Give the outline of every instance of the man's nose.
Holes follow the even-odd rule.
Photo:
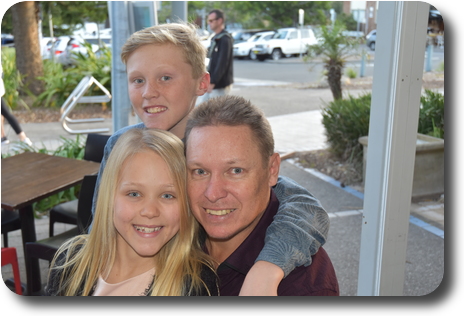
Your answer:
[[[209,201],[214,202],[215,202],[227,196],[226,183],[224,179],[222,177],[218,176],[215,176],[211,177],[208,183],[207,187],[205,191],[205,196]]]

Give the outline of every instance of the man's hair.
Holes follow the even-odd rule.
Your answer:
[[[169,23],[154,26],[143,29],[132,34],[123,46],[121,56],[122,61],[125,65],[131,54],[139,48],[143,46],[152,44],[153,45],[172,44],[182,49],[186,62],[192,66],[193,79],[199,79],[206,71],[206,67],[205,62],[207,50],[202,44],[197,33],[197,28],[194,24],[188,23]]]
[[[189,136],[191,130],[198,127],[215,126],[248,126],[251,130],[254,140],[258,147],[265,163],[274,153],[274,141],[271,127],[262,110],[251,104],[252,103],[239,96],[226,95],[212,98],[198,106],[190,113],[185,132],[185,141],[187,145]]]
[[[210,11],[209,14],[215,13],[216,15],[216,19],[222,18],[220,19],[222,19],[224,24],[225,24],[225,15],[224,11],[223,11],[220,9],[214,9]]]

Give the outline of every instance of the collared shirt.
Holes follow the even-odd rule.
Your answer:
[[[262,217],[255,228],[239,247],[222,263],[218,267],[217,271],[220,281],[220,296],[237,296],[247,274],[264,245],[264,241],[267,227],[271,224],[279,206],[279,202],[276,197],[273,191],[271,190],[270,202]],[[325,250],[321,247],[317,253],[312,258],[312,264],[307,267],[301,266],[296,268],[285,278],[281,282],[278,288],[278,296],[339,296],[339,290],[338,283],[333,266]]]

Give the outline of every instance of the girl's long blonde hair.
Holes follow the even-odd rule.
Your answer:
[[[161,156],[168,166],[176,184],[180,206],[180,230],[160,251],[154,260],[156,268],[156,275],[151,289],[151,296],[171,296],[188,295],[197,291],[202,287],[206,287],[200,277],[202,267],[204,263],[213,270],[210,258],[201,250],[198,235],[199,224],[193,216],[189,207],[187,195],[187,173],[182,141],[172,134],[163,130],[134,128],[123,134],[118,140],[109,157],[101,178],[92,231],[87,235],[80,235],[70,240],[61,246],[52,262],[53,269],[62,269],[58,293],[68,296],[81,295],[85,296],[90,294],[100,275],[105,279],[111,270],[116,256],[116,241],[117,233],[113,221],[113,203],[121,167],[127,158],[139,152],[150,150]],[[57,259],[61,252],[66,252],[66,258],[63,264],[57,263]]]

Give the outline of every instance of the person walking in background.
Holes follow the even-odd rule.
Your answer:
[[[6,102],[3,97],[5,93],[5,90],[3,80],[3,70],[0,65],[1,75],[0,91],[1,99],[1,113],[2,117],[1,122],[1,141],[2,145],[10,143],[5,133],[4,126],[4,118],[6,118],[9,123],[23,143],[24,141],[27,145],[32,146],[32,143],[25,133],[22,129],[19,123],[9,110]]]
[[[202,97],[198,98],[198,104],[205,101],[213,97],[229,94],[232,88],[233,80],[233,38],[225,29],[225,16],[223,10],[215,9],[210,12],[208,16],[208,24],[210,28],[216,35],[211,40],[211,44],[208,53],[209,62],[208,71],[210,74],[210,83],[206,94]]]

